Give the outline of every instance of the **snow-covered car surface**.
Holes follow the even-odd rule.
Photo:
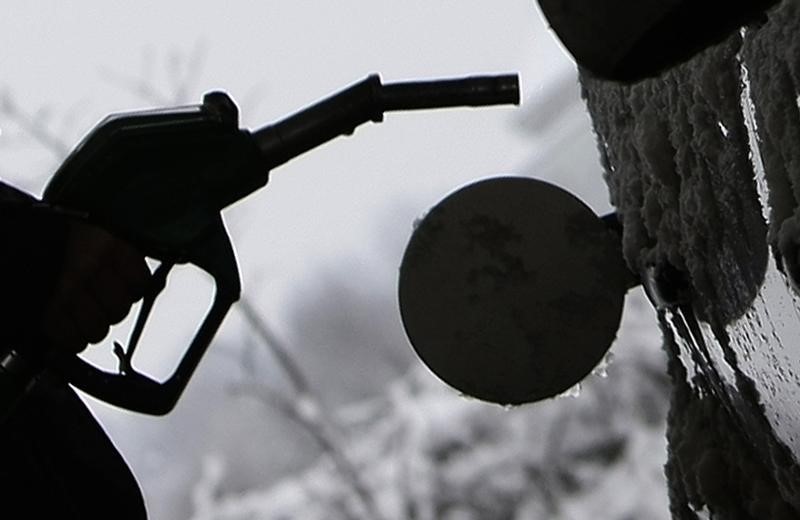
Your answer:
[[[757,23],[658,77],[627,86],[583,76],[584,95],[593,120],[610,193],[624,227],[623,248],[629,267],[643,275],[653,300],[661,309],[662,324],[672,356],[671,372],[676,385],[670,419],[670,461],[666,470],[670,479],[673,514],[683,518],[706,510],[720,518],[741,510],[756,518],[794,517],[800,509],[800,405],[800,294],[795,287],[800,239],[800,113],[798,93],[800,82],[800,2],[787,0]]]

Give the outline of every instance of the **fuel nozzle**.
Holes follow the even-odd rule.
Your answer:
[[[453,79],[382,84],[378,75],[373,75],[327,98],[280,121],[262,128],[254,133],[254,137],[269,170],[340,135],[351,135],[356,127],[369,121],[381,122],[385,111],[413,110],[465,106],[483,106],[509,104],[519,104],[520,100],[518,75],[514,74],[493,76],[481,76]]]

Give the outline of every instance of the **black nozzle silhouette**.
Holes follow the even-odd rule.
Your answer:
[[[382,84],[378,75],[372,75],[340,92],[278,122],[267,126],[254,133],[254,137],[262,154],[266,159],[266,169],[272,169],[340,135],[351,135],[358,126],[369,121],[381,123],[385,111],[400,111],[467,106],[475,107],[508,104],[520,104],[519,81],[517,74],[507,74],[494,76],[478,76],[456,79],[404,82]]]

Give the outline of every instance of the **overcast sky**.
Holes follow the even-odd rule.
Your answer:
[[[375,71],[386,81],[519,71],[522,82],[524,107],[389,114],[383,124],[362,126],[350,139],[342,138],[273,172],[269,186],[227,213],[242,266],[245,288],[265,312],[279,316],[283,299],[303,273],[341,258],[367,260],[380,247],[380,254],[399,257],[405,238],[380,236],[388,232],[409,234],[414,218],[449,191],[476,178],[509,173],[537,175],[530,165],[539,148],[577,138],[553,123],[553,108],[575,105],[574,67],[543,26],[534,1],[443,0],[381,1],[339,0],[335,1],[257,2],[6,2],[0,28],[2,84],[29,113],[48,105],[56,114],[72,114],[62,139],[71,145],[105,113],[145,106],[148,102],[120,84],[119,78],[146,79],[166,99],[174,94],[169,72],[172,56],[202,55],[197,78],[190,82],[190,99],[199,101],[204,90],[226,89],[241,104],[243,125],[253,128],[280,118]],[[30,190],[39,191],[53,166],[53,155],[28,146],[26,155],[15,162],[3,161],[1,173]],[[571,187],[595,206],[606,200],[599,175]],[[586,154],[587,121],[576,129]],[[536,108],[544,121],[536,134]],[[9,127],[0,140],[14,131]]]
[[[30,114],[46,106],[54,116],[53,130],[71,146],[106,113],[151,105],[159,95],[166,103],[175,92],[169,71],[178,57],[201,56],[197,77],[188,83],[190,101],[199,102],[204,91],[223,88],[240,104],[243,126],[254,128],[275,120],[377,71],[385,81],[492,73],[520,73],[524,107],[389,114],[381,125],[363,125],[352,138],[341,138],[274,171],[269,186],[226,212],[242,268],[245,292],[280,330],[285,304],[312,274],[331,264],[352,265],[352,283],[393,290],[400,258],[414,219],[448,192],[472,180],[502,173],[547,176],[577,193],[599,212],[607,211],[607,195],[596,162],[588,119],[578,101],[574,66],[543,25],[534,0],[388,0],[179,2],[90,0],[78,2],[5,0],[0,25],[0,88]],[[164,348],[185,341],[209,298],[191,280],[171,285],[168,319],[154,325],[149,338],[162,348],[142,351],[144,365],[166,376],[170,369],[163,356],[178,356],[180,349]],[[56,165],[53,154],[37,144],[18,140],[19,128],[11,119],[0,119],[0,177],[39,193]],[[122,78],[143,79],[156,88],[149,101],[119,83]],[[220,332],[223,337],[238,338],[240,321],[233,315]]]

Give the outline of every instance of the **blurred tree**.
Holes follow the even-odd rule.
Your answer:
[[[353,284],[351,272],[365,269],[365,260],[349,259],[299,282],[285,328],[289,341],[283,343],[254,305],[245,299],[239,307],[250,337],[240,345],[225,345],[212,349],[177,411],[167,419],[139,420],[140,452],[128,456],[139,460],[138,475],[158,484],[145,483],[154,517],[175,518],[349,518],[424,519],[591,518],[599,507],[610,512],[604,518],[666,518],[667,508],[661,471],[667,392],[664,363],[651,329],[636,324],[647,307],[641,300],[627,319],[627,336],[616,344],[617,359],[606,378],[592,378],[579,397],[508,410],[464,399],[437,381],[414,360],[400,327],[393,288],[387,284]],[[191,83],[202,65],[204,49],[199,45],[186,58],[173,53],[166,63],[167,88],[158,89],[154,54],[145,55],[142,79],[105,71],[105,76],[151,105],[182,103],[194,97]],[[51,129],[52,113],[24,111],[7,93],[0,108],[17,127],[60,161],[68,150],[62,133]],[[258,414],[252,400],[234,399],[218,390],[226,386],[255,398]],[[255,352],[255,344],[266,347],[269,357]]]
[[[669,518],[662,468],[665,450],[664,427],[669,387],[658,337],[642,318],[650,309],[639,293],[626,320],[626,331],[613,349],[617,356],[612,364],[587,380],[577,398],[566,398],[508,410],[460,397],[433,377],[418,364],[368,399],[337,408],[329,418],[343,433],[338,449],[359,473],[360,494],[368,493],[386,519],[418,519],[595,518],[600,513],[604,519]],[[195,501],[197,507],[194,519],[286,518],[321,519],[353,518],[353,512],[362,512],[357,518],[374,518],[360,507],[351,482],[342,478],[341,467],[328,455],[306,471],[270,487],[235,495],[219,494],[226,475],[219,462],[210,461]],[[356,299],[341,298],[334,304],[347,309],[330,312],[332,329],[347,325],[353,315],[376,316],[368,299],[355,306]],[[348,344],[361,339],[344,334]],[[347,345],[332,343],[332,347],[347,350]],[[309,301],[318,301],[313,293],[308,293]]]

